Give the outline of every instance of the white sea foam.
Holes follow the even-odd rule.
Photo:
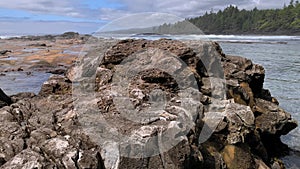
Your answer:
[[[130,38],[141,39],[145,39],[154,40],[162,38],[167,38],[181,40],[214,40],[218,41],[239,42],[255,42],[274,41],[280,41],[278,42],[285,41],[300,41],[300,36],[268,36],[248,35],[212,35],[214,34],[208,35],[154,35],[150,36],[144,35],[122,34],[113,34],[107,35],[109,34],[105,34],[99,37],[107,38],[126,39]]]
[[[21,35],[0,35],[0,39],[7,39],[15,37],[21,37]]]
[[[213,34],[209,35],[186,35],[189,36],[196,38],[198,37],[199,38],[203,37],[203,36],[210,39],[230,40],[300,40],[300,36],[270,36],[252,35],[216,35]]]

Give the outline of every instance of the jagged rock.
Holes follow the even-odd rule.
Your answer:
[[[294,120],[292,120],[291,115],[280,108],[277,104],[264,100],[260,99],[256,99],[256,111],[262,114],[256,118],[256,127],[257,127],[263,132],[275,135],[285,135],[290,131],[297,127],[297,122]]]
[[[236,56],[227,56],[226,54],[226,61],[222,62],[224,69],[224,73],[227,79],[236,79],[240,81],[241,82],[247,82],[251,88],[254,94],[258,94],[262,91],[264,82],[265,72],[264,68],[260,65],[254,64],[248,59]]]
[[[31,169],[36,168],[38,169],[46,167],[47,166],[43,163],[44,161],[44,159],[40,154],[29,149],[25,149],[27,150],[24,150],[15,156],[10,160],[7,162],[2,166],[0,167],[3,169],[18,169],[22,168]]]
[[[64,94],[70,94],[72,89],[72,83],[66,77],[59,75],[53,75],[45,82],[44,82],[39,93],[40,96],[47,96],[53,94],[63,95]]]
[[[98,88],[100,88],[104,86],[105,85],[107,85],[112,78],[113,74],[111,70],[99,67],[98,69],[97,67],[96,76],[96,83]]]
[[[110,169],[127,168],[223,168],[275,168],[281,165],[275,158],[288,152],[288,148],[280,141],[280,136],[286,134],[298,125],[288,113],[278,107],[276,101],[267,90],[263,89],[263,84],[265,73],[263,67],[254,64],[249,60],[241,57],[225,55],[218,44],[209,42],[189,41],[183,42],[165,39],[153,41],[145,40],[135,40],[109,41],[102,46],[97,47],[97,39],[84,59],[86,63],[79,61],[82,65],[73,66],[63,75],[53,75],[43,85],[39,94],[23,93],[12,96],[9,104],[5,102],[6,106],[0,109],[0,168],[94,168],[106,168]],[[103,60],[98,63],[93,63],[94,59],[88,57],[103,55]],[[65,38],[80,37],[77,33],[65,33]]]
[[[1,50],[0,53],[0,55],[5,55],[5,54],[13,51],[10,50]]]
[[[23,130],[17,122],[15,122],[15,117],[11,114],[10,114],[9,110],[5,110],[1,109],[1,115],[4,115],[1,117],[1,121],[0,130],[1,130],[0,135],[0,152],[2,160],[7,161],[8,161],[18,153],[23,150],[24,142],[23,138],[24,136],[25,138],[26,134],[24,131],[24,127]]]
[[[226,165],[228,168],[229,169],[242,169],[240,168],[247,169],[255,169],[254,160],[251,154],[250,149],[247,145],[227,145],[223,150],[222,155],[226,164]]]
[[[78,151],[74,149],[74,150],[69,152],[65,154],[62,160],[62,162],[65,168],[67,169],[71,169],[76,168],[75,160],[77,155],[78,155],[77,152]]]
[[[27,92],[21,92],[23,93],[19,93],[11,96],[11,99],[13,103],[15,103],[20,100],[22,100],[26,98],[32,98],[36,96],[36,94],[35,93]]]
[[[228,121],[228,129],[229,133],[227,136],[227,140],[229,144],[234,144],[242,142],[244,142],[246,136],[253,130],[254,126],[254,119],[255,121],[254,115],[250,108],[246,106],[233,103],[226,105],[226,118]]]

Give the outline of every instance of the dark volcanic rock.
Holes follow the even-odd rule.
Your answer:
[[[53,69],[45,72],[48,73],[60,75],[64,74],[67,70],[66,68],[55,68]]]
[[[34,44],[29,44],[28,46],[42,47],[46,47],[47,45],[44,43],[36,43]]]
[[[1,50],[0,53],[0,55],[5,55],[5,54],[13,51],[10,50]]]
[[[0,89],[0,108],[6,106],[6,105],[10,105],[12,102],[11,98],[5,94],[1,88]]]
[[[12,101],[4,104],[9,105],[0,109],[0,168],[104,168],[108,169],[129,168],[172,168],[176,169],[203,168],[226,168],[230,169],[241,168],[245,169],[279,167],[281,163],[275,159],[289,151],[288,147],[280,141],[280,136],[286,134],[297,126],[291,115],[280,108],[275,100],[267,90],[263,89],[265,73],[262,66],[254,64],[249,60],[241,57],[224,55],[218,44],[209,42],[195,41],[177,41],[164,39],[154,41],[144,40],[108,40],[99,44],[95,43],[86,56],[63,75],[53,75],[44,83],[38,96],[29,93],[25,93],[12,96]],[[103,56],[103,60],[98,63],[93,63],[93,57]],[[65,33],[66,37],[79,36],[75,33]]]

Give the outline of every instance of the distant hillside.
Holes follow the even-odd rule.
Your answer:
[[[199,17],[186,19],[188,21],[192,23],[201,29],[204,33],[209,34],[267,34],[296,35],[294,34],[300,35],[300,5],[299,0],[295,2],[292,0],[288,6],[284,5],[283,9],[275,9],[259,10],[256,8],[250,11],[246,10],[241,10],[234,6],[230,6],[223,10],[216,13],[211,12]],[[184,27],[185,22],[179,22],[175,24],[165,24],[158,27],[157,29],[159,33],[164,33],[168,32],[176,27],[177,28]]]

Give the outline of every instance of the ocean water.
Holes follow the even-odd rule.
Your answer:
[[[264,85],[264,88],[269,89],[272,95],[278,99],[281,107],[291,114],[293,118],[300,122],[300,37],[287,37],[281,38],[271,37],[261,40],[267,43],[250,43],[252,44],[221,42],[220,44],[225,54],[237,55],[246,57],[250,59],[255,63],[263,65],[266,71],[266,77]],[[285,157],[282,159],[287,166],[287,168],[293,169],[300,168],[300,128],[298,127],[287,135],[281,137],[282,141],[288,145],[293,151],[290,156]],[[287,42],[286,44],[272,43],[267,42],[277,42]],[[236,39],[246,41],[247,39]],[[220,41],[227,41],[224,38]],[[256,39],[255,37],[251,37],[251,39]],[[235,38],[233,37],[229,41]]]
[[[49,73],[33,71],[29,76],[26,72],[9,72],[3,73],[6,75],[4,76],[0,76],[0,87],[7,95],[11,95],[16,94],[22,92],[32,92],[36,94],[40,91],[42,84],[50,77]]]

